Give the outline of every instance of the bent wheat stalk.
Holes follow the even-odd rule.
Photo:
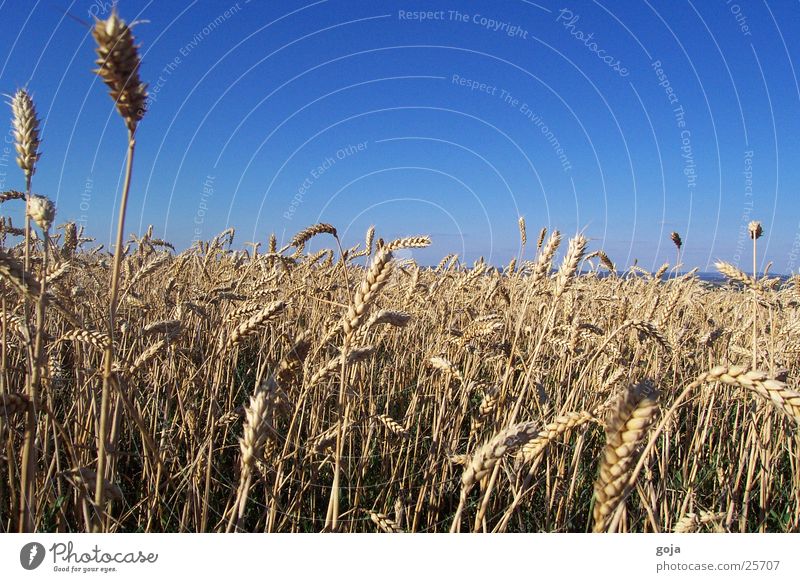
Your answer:
[[[513,425],[498,433],[481,447],[472,457],[462,475],[461,482],[461,489],[459,505],[452,523],[450,531],[454,532],[459,530],[461,517],[466,501],[467,495],[474,486],[491,472],[505,455],[512,454],[522,446],[537,435],[537,423],[529,421]],[[485,501],[476,519],[476,529],[481,522],[485,511]],[[487,491],[484,501],[488,499],[490,491]]]
[[[654,449],[658,438],[663,431],[673,415],[693,391],[705,383],[721,381],[726,384],[738,386],[752,391],[762,397],[769,400],[788,417],[800,424],[800,393],[788,389],[784,382],[771,378],[764,372],[756,371],[747,371],[743,368],[735,366],[716,366],[707,372],[703,373],[693,382],[687,385],[683,391],[676,397],[668,411],[664,414],[659,424],[653,432],[647,445],[641,454],[637,464],[631,473],[626,488],[632,488],[648,457]]]
[[[527,464],[531,465],[511,504],[505,512],[502,519],[494,531],[499,532],[505,531],[514,512],[527,492],[537,466],[536,462],[543,454],[549,445],[558,438],[568,434],[578,427],[590,422],[597,422],[596,418],[587,411],[571,412],[560,416],[543,428],[536,437],[524,445],[517,453],[517,461],[520,466]]]

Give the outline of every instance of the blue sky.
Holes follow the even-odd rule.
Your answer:
[[[750,243],[744,230],[749,219],[762,220],[759,263],[784,273],[800,269],[800,95],[796,67],[800,67],[800,5],[792,2],[699,1],[569,2],[515,0],[427,2],[318,0],[169,2],[119,0],[122,18],[145,21],[134,27],[143,52],[142,78],[150,84],[150,110],[140,125],[127,232],[142,231],[149,225],[180,248],[236,225],[238,242],[266,239],[273,230],[283,240],[312,222],[332,222],[353,245],[373,223],[384,238],[429,233],[435,243],[416,257],[429,263],[450,252],[503,264],[518,252],[517,216],[525,215],[531,239],[543,225],[569,235],[581,230],[620,265],[638,264],[651,269],[676,258],[668,234],[676,229],[684,238],[684,265],[706,269],[717,258],[750,265]],[[59,221],[77,220],[102,243],[110,240],[124,163],[125,130],[92,67],[94,43],[85,22],[108,15],[109,2],[75,0],[9,1],[0,1],[0,93],[28,86],[44,121],[42,155],[33,189],[57,201]],[[21,188],[24,180],[7,152],[0,162],[0,188]],[[11,202],[3,213],[19,214]]]

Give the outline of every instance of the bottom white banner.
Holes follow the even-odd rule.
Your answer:
[[[0,537],[0,570],[3,580],[95,579],[139,582],[153,576],[202,575],[204,579],[252,574],[275,579],[285,574],[328,581],[345,580],[412,581],[466,575],[472,577],[529,576],[541,580],[546,575],[565,576],[569,579],[598,574],[628,575],[639,580],[720,580],[737,579],[764,580],[800,580],[797,555],[798,538],[792,534],[511,534],[486,535],[408,534],[64,534],[5,534]]]

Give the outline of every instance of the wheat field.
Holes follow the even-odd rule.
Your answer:
[[[436,267],[416,263],[404,251],[430,245],[426,235],[384,241],[373,228],[358,245],[344,249],[335,226],[319,223],[299,232],[284,246],[275,240],[243,250],[232,228],[181,253],[151,231],[125,238],[124,221],[137,125],[144,115],[145,85],[138,79],[139,56],[129,27],[116,14],[95,24],[99,69],[129,133],[128,164],[115,245],[109,254],[72,221],[56,226],[56,211],[49,199],[32,194],[31,184],[39,159],[38,119],[31,97],[21,89],[11,102],[19,162],[27,189],[0,193],[0,210],[20,204],[27,210],[24,228],[0,221],[0,531],[217,532],[250,531],[283,532],[788,532],[800,529],[800,467],[798,463],[800,396],[792,387],[800,371],[800,278],[784,279],[718,262],[727,283],[714,286],[669,264],[652,273],[635,266],[623,270],[579,233],[569,240],[545,229],[531,242],[520,218],[520,251],[504,268],[447,255]],[[763,230],[754,222],[750,230],[754,248]],[[671,236],[680,256],[681,239]]]

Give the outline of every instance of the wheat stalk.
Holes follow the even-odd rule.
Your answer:
[[[113,337],[118,300],[119,283],[123,252],[122,243],[128,199],[130,189],[135,148],[135,135],[138,124],[145,114],[147,95],[146,86],[139,78],[140,59],[137,46],[129,26],[118,18],[115,7],[107,20],[97,20],[92,32],[97,45],[96,50],[98,56],[96,72],[109,88],[109,92],[128,130],[128,143],[125,174],[119,211],[109,298],[109,343],[104,353],[103,370],[103,380],[98,441],[97,474],[95,504],[99,509],[105,502],[104,488],[106,480],[108,421],[114,353]],[[93,531],[100,531],[103,527],[100,515],[96,513],[93,520]]]

